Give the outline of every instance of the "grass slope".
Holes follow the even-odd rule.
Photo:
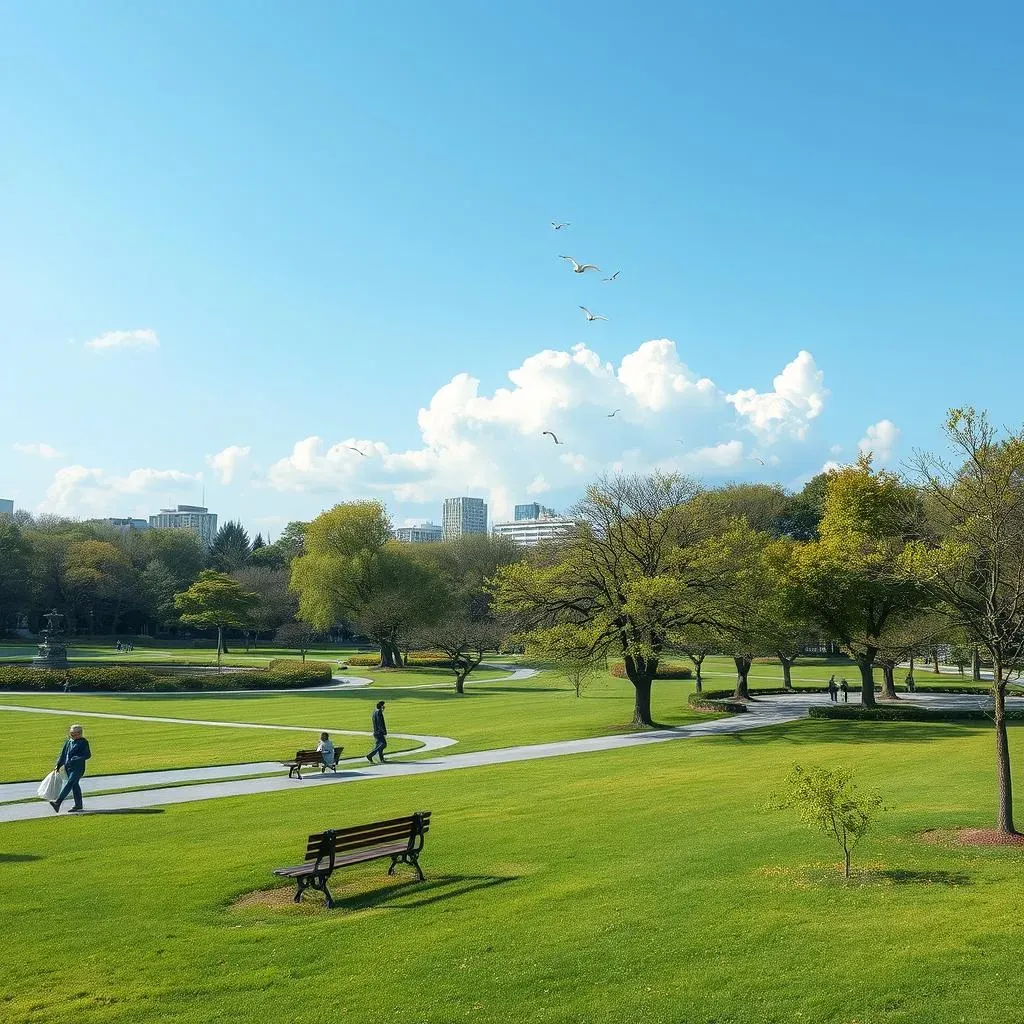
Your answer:
[[[992,813],[991,733],[980,726],[806,722],[757,733],[425,776],[170,807],[163,814],[40,820],[4,826],[0,856],[0,905],[4,907],[2,1019],[21,1022],[264,1022],[306,1019],[401,1020],[428,1024],[523,1021],[757,1024],[797,1021],[878,1024],[993,1024],[1020,1019],[1019,992],[1012,975],[1023,909],[1019,850],[947,848],[918,841],[918,829],[989,823]],[[335,888],[343,907],[328,913],[318,903],[233,906],[237,896],[271,884],[270,868],[294,861],[309,830],[376,819],[420,808],[436,813],[424,860],[427,883],[388,880],[380,864],[351,869]],[[834,850],[787,814],[760,810],[768,791],[794,761],[849,764],[882,789],[893,810],[854,861],[874,872],[846,887],[837,879]],[[1023,766],[1024,730],[1014,727],[1011,742],[1018,773]]]

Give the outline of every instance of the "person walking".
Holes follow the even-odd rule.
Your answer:
[[[841,678],[839,688],[842,693],[844,703],[848,703],[849,686],[845,678]]]
[[[327,732],[323,732],[320,737],[320,741],[316,749],[321,755],[323,767],[321,771],[328,767],[332,768],[336,766],[337,757],[333,743],[331,741]]]
[[[56,800],[50,802],[54,811],[59,813],[61,804],[69,794],[73,795],[74,805],[70,811],[80,813],[83,809],[83,800],[80,782],[85,773],[87,760],[92,756],[90,746],[83,734],[83,726],[74,723],[69,730],[68,737],[63,746],[56,764],[56,769],[64,768],[67,775],[67,781]]]
[[[836,683],[834,675],[831,675],[827,685],[830,701],[837,702],[838,687]]]
[[[905,682],[908,692],[915,693],[916,685],[912,670],[907,674]]]
[[[375,709],[372,715],[372,730],[375,743],[374,748],[367,754],[367,760],[372,764],[374,754],[378,755],[381,763],[385,763],[383,752],[387,745],[387,730],[384,715],[385,700],[377,701]]]

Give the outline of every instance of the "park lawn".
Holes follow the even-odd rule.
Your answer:
[[[377,688],[400,688],[412,686],[449,686],[454,688],[454,674],[450,669],[427,667],[417,667],[398,669],[389,669],[369,668],[362,666],[352,666],[345,675],[372,679]],[[469,678],[470,685],[481,681],[500,679],[510,675],[510,669],[502,667],[481,667],[473,672]]]
[[[41,779],[51,770],[70,725],[77,722],[83,725],[93,753],[87,768],[90,776],[180,768],[185,768],[278,760],[291,756],[297,749],[316,749],[320,729],[287,731],[131,721],[74,716],[73,711],[63,715],[20,713],[0,710],[0,783]],[[345,747],[343,757],[362,756],[371,744],[370,737],[334,734],[333,741]],[[394,738],[389,744],[389,753],[416,748],[417,742]]]
[[[630,682],[608,676],[600,678],[578,699],[567,683],[552,672],[542,672],[538,676],[521,681],[469,682],[463,696],[448,688],[387,687],[381,680],[368,687],[349,690],[271,693],[86,695],[0,693],[0,704],[179,718],[276,724],[316,730],[368,730],[374,703],[387,700],[387,722],[391,732],[447,736],[459,741],[445,753],[579,738],[633,730],[633,689]],[[706,721],[712,716],[689,709],[685,700],[693,683],[659,680],[653,691],[653,711],[657,721],[672,725]]]
[[[137,647],[131,652],[115,652],[113,643],[72,643],[68,644],[68,655],[73,667],[76,662],[101,662],[120,665],[170,664],[203,666],[214,665],[218,662],[215,648],[169,647]],[[246,653],[243,645],[235,641],[229,652],[222,656],[222,664],[231,667],[263,667],[276,658],[298,659],[302,656],[295,649],[260,646]],[[0,643],[0,662],[31,659],[38,651],[37,645]],[[334,663],[344,662],[356,649],[333,647],[307,651],[306,660],[325,660]]]
[[[819,1024],[993,1024],[1021,1020],[1015,968],[1024,898],[1020,885],[1022,850],[956,847],[919,841],[921,829],[990,824],[994,812],[991,732],[975,726],[807,721],[754,733],[413,777],[173,806],[158,814],[49,819],[3,825],[0,901],[5,910],[0,1018],[16,1022],[270,1022],[306,1019],[501,1022],[513,1021],[759,1024],[805,1020]],[[427,883],[388,879],[380,863],[347,870],[333,887],[342,905],[329,912],[314,897],[295,908],[285,890],[235,906],[236,898],[274,884],[270,868],[295,861],[308,831],[414,811],[435,812],[423,859]],[[849,765],[880,788],[892,809],[855,856],[856,880],[842,884],[836,851],[785,813],[764,811],[764,799],[794,761]],[[1024,770],[1024,728],[1010,730],[1015,770]],[[54,938],[72,929],[75,955],[55,955]]]

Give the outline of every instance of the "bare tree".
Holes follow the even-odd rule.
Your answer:
[[[504,631],[500,624],[487,620],[475,621],[467,616],[450,616],[435,625],[419,629],[414,635],[414,646],[435,649],[444,653],[449,660],[455,677],[455,692],[463,695],[465,681],[474,670],[478,668],[486,654],[498,651],[504,637]]]

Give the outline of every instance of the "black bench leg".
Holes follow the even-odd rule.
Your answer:
[[[405,863],[413,867],[417,874],[420,881],[425,881],[425,877],[419,865],[417,853],[404,853],[392,855],[391,860],[392,861],[387,873],[389,876],[394,875],[396,866],[400,862]]]
[[[412,867],[416,870],[418,877],[421,882],[425,880],[425,878],[418,861],[418,856],[414,853],[409,855],[408,860]]]
[[[305,889],[309,884],[308,880],[300,877],[296,879],[297,889],[293,901],[297,903],[301,902],[302,896]]]

